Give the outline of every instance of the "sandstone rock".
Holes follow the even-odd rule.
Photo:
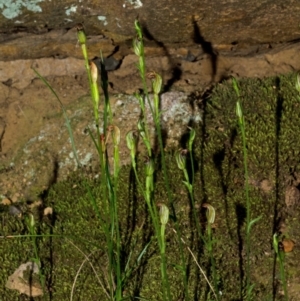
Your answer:
[[[272,49],[257,46],[254,54],[249,52],[245,57],[237,48],[220,54],[215,57],[214,63],[211,56],[201,52],[201,49],[193,47],[189,49],[185,48],[178,49],[172,48],[169,52],[164,54],[163,50],[155,51],[151,46],[148,50],[149,54],[146,58],[146,63],[148,71],[155,71],[161,74],[166,88],[177,87],[175,88],[182,91],[191,92],[197,90],[201,90],[210,84],[232,76],[241,77],[257,77],[261,78],[291,72],[296,70],[300,70],[300,59],[299,55],[300,47],[300,43],[291,43],[284,45],[280,45]],[[18,89],[25,89],[37,76],[31,68],[37,69],[40,74],[45,77],[71,76],[69,77],[83,76],[85,82],[86,78],[83,57],[77,58],[71,57],[63,58],[54,57],[36,59],[5,61],[0,61],[0,82],[5,83],[0,86],[0,92],[5,96],[0,102],[6,100],[11,92],[8,87],[14,87]],[[138,59],[132,52],[127,55],[119,62],[116,70],[109,72],[109,81],[111,84],[111,92],[132,94],[141,87],[141,80],[136,66]],[[195,59],[194,61],[187,60],[187,57],[192,55]],[[251,47],[249,51],[254,51]]]
[[[189,46],[197,44],[202,46],[206,52],[213,52],[215,45],[225,45],[230,46],[285,42],[299,39],[300,35],[299,21],[300,1],[265,0],[234,1],[216,0],[176,0],[170,1],[166,0],[156,1],[130,0],[116,1],[92,0],[88,2],[73,0],[62,1],[58,0],[47,1],[41,0],[21,1],[17,3],[9,1],[0,5],[0,35],[2,59],[38,58],[48,56],[78,55],[78,49],[76,49],[76,36],[72,28],[78,23],[84,23],[87,33],[91,38],[90,47],[95,47],[95,53],[101,49],[106,55],[113,50],[115,45],[125,45],[134,35],[133,21],[138,17],[144,29],[146,38],[156,44],[156,48],[170,45]]]
[[[13,159],[15,166],[9,177],[10,181],[15,183],[14,187],[9,189],[11,195],[15,191],[21,191],[31,199],[33,191],[40,191],[44,189],[48,189],[54,179],[58,181],[66,178],[70,173],[76,169],[76,162],[63,116],[53,113],[47,116],[47,120],[34,136],[31,136],[19,150],[18,155]],[[182,136],[187,130],[188,125],[201,122],[201,113],[196,104],[192,108],[191,103],[193,100],[189,98],[187,94],[182,92],[168,92],[161,95],[161,121],[164,137],[165,147],[177,147]],[[99,161],[96,148],[94,146],[91,138],[87,132],[87,128],[94,132],[95,128],[91,108],[91,101],[89,97],[85,99],[79,99],[74,102],[68,111],[68,115],[71,120],[77,153],[80,163],[90,169],[98,172]],[[130,163],[130,157],[125,138],[128,131],[137,129],[137,124],[140,114],[140,109],[138,101],[134,96],[123,95],[119,95],[111,99],[111,105],[114,116],[114,125],[118,126],[121,132],[121,140],[119,145],[120,151],[120,159],[122,165]],[[150,126],[150,133],[153,147],[155,144],[155,134],[153,126],[153,122],[149,108],[147,110],[147,122]],[[113,158],[113,148],[112,143],[109,139],[107,146],[110,160]],[[5,191],[5,182],[2,180],[4,175],[0,175],[0,190]],[[21,176],[26,180],[23,182],[15,180]],[[100,111],[103,111],[103,105],[100,105]],[[118,104],[123,103],[122,107]]]
[[[43,291],[39,279],[39,268],[37,264],[33,262],[29,262],[20,265],[15,271],[8,279],[6,283],[6,287],[10,289],[17,290],[22,294],[26,294],[28,296],[32,297],[43,296]]]

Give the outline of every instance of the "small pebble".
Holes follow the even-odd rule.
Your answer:
[[[295,245],[294,241],[290,239],[284,238],[282,242],[283,248],[283,249],[285,253],[293,251]]]
[[[116,107],[123,106],[124,105],[123,101],[119,100],[117,100],[116,105],[115,103]]]
[[[44,216],[48,215],[52,215],[53,213],[53,209],[50,207],[46,207],[44,210]]]
[[[20,216],[22,213],[22,211],[20,209],[13,205],[9,206],[9,213],[12,215],[16,216]]]
[[[19,193],[15,193],[12,197],[11,199],[13,203],[17,202],[20,197],[20,194]]]
[[[11,204],[11,200],[7,199],[9,198],[4,198],[3,200],[2,198],[1,204],[4,205],[10,205]]]

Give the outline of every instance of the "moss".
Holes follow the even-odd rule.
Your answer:
[[[274,255],[272,248],[272,235],[281,218],[287,223],[290,238],[296,237],[299,233],[297,222],[299,211],[295,211],[293,217],[286,216],[284,198],[287,181],[291,174],[299,172],[300,129],[299,124],[300,109],[293,83],[294,74],[263,80],[252,79],[238,81],[243,95],[241,99],[246,125],[252,218],[263,217],[252,229],[251,240],[251,281],[254,285],[254,300],[268,300],[272,296],[274,281],[278,274],[273,275]],[[216,210],[216,224],[213,231],[214,249],[219,285],[224,300],[240,300],[244,293],[242,289],[245,266],[245,217],[246,213],[242,145],[235,112],[236,95],[228,81],[216,86],[209,98],[204,101],[203,123],[199,126],[194,146],[195,180],[195,200],[202,227],[205,232],[205,213],[201,208],[202,202],[209,202]],[[66,181],[53,186],[43,204],[54,208],[54,214],[51,218],[40,215],[39,232],[43,234],[63,235],[55,238],[45,237],[38,239],[39,250],[48,287],[51,291],[52,300],[69,300],[72,284],[80,266],[85,258],[73,244],[87,255],[92,254],[90,260],[106,288],[108,260],[105,251],[107,247],[104,234],[89,198],[87,184],[91,189],[102,214],[104,206],[100,191],[100,183],[83,174],[74,174]],[[144,201],[139,192],[129,167],[123,167],[118,185],[118,205],[122,243],[122,263],[124,269],[130,257],[129,265],[133,266],[141,252],[151,239],[153,231]],[[201,266],[211,280],[211,271],[207,251],[202,242],[198,240],[190,207],[190,202],[184,186],[182,172],[178,170],[173,153],[168,153],[166,158],[175,212],[180,226],[182,236],[196,256]],[[209,300],[209,288],[190,255],[185,248],[186,266],[181,267],[178,237],[173,233],[174,224],[171,218],[167,230],[167,247],[168,273],[171,285],[172,300],[183,298],[182,269],[187,268],[190,299]],[[150,300],[162,300],[159,255],[156,240],[152,239],[151,243],[138,265],[127,280],[124,291],[125,296],[143,297]],[[19,239],[6,239],[0,245],[2,257],[2,284],[18,265],[34,255],[29,239]],[[79,275],[75,289],[75,300],[107,299],[90,266],[86,263]],[[3,213],[3,234],[26,233],[23,221]],[[169,203],[160,168],[157,163],[155,191],[155,201]],[[287,272],[291,281],[300,275],[291,265],[300,255],[296,251],[287,258]],[[3,300],[12,300],[13,292],[5,290],[1,295]],[[262,180],[269,183],[270,191],[262,189]],[[138,164],[143,182],[143,161]],[[276,285],[275,290],[278,301],[280,285]]]

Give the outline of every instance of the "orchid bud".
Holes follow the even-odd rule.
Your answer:
[[[119,145],[120,141],[120,129],[116,126],[112,126],[112,134],[113,142],[115,146]]]
[[[136,19],[134,23],[135,29],[139,37],[142,37],[142,34],[140,25],[138,20]]]
[[[195,138],[196,133],[194,129],[192,128],[188,128],[190,129],[190,133],[188,141],[188,148],[190,152],[192,149],[193,142]]]
[[[146,134],[144,125],[144,121],[141,119],[140,118],[137,124],[137,128],[138,126],[139,133],[144,140],[146,138]]]
[[[106,146],[107,142],[106,138],[104,134],[101,134],[100,137],[100,143],[103,154],[106,150]]]
[[[132,152],[130,153],[135,155],[136,151],[136,141],[137,143],[135,135],[133,131],[129,131],[126,136],[126,141],[128,149]]]
[[[278,235],[276,232],[273,236],[273,246],[276,253],[277,255],[279,252],[279,246],[278,239]]]
[[[175,156],[178,168],[181,170],[184,170],[186,167],[186,150],[180,150],[182,151],[178,151]]]
[[[84,31],[83,25],[79,23],[77,26],[77,34],[78,40],[81,45],[86,44],[86,35]]]
[[[97,83],[98,75],[98,69],[96,65],[92,60],[90,63],[90,65],[91,77],[92,81],[94,84]]]
[[[295,86],[297,91],[300,93],[300,74],[298,71],[296,78],[296,82]]]
[[[153,91],[155,94],[159,94],[161,92],[162,82],[162,77],[158,74],[155,72],[150,72],[152,73],[148,74],[148,78],[150,78],[152,82],[152,85]]]
[[[205,203],[201,206],[207,209],[207,219],[209,224],[213,224],[215,220],[215,211],[214,207],[207,203]]]
[[[239,123],[242,124],[243,124],[243,115],[240,103],[241,102],[237,101],[236,106],[236,114],[239,120]]]
[[[148,159],[146,163],[146,176],[149,177],[153,175],[155,169],[153,160],[152,159]]]
[[[162,84],[162,77],[158,74],[156,74],[156,77],[154,82],[153,83],[153,87],[154,93],[159,94],[161,92]]]
[[[34,216],[31,214],[29,214],[29,219],[28,220],[29,224],[28,224],[31,229],[33,229],[35,225],[35,223]]]
[[[137,56],[141,57],[143,54],[143,46],[142,41],[138,38],[140,37],[136,37],[133,41],[133,44],[134,52]]]
[[[162,225],[166,225],[168,223],[169,215],[169,210],[167,206],[165,204],[161,203],[157,205],[160,207],[159,212],[160,220]]]

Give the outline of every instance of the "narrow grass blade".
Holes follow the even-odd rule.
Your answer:
[[[50,90],[52,93],[56,98],[59,103],[64,115],[65,120],[71,142],[72,148],[77,165],[79,167],[81,166],[80,162],[78,158],[77,151],[75,145],[73,133],[71,126],[70,121],[68,117],[65,109],[60,99],[54,90],[44,77],[38,73],[38,72],[36,69],[32,68],[33,70],[37,75],[44,83]]]

